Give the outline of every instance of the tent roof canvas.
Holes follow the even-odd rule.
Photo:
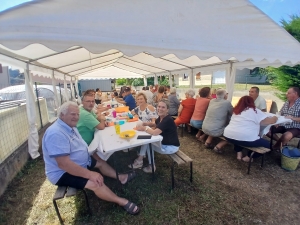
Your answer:
[[[82,1],[78,0],[36,0],[0,13],[0,61],[15,64],[25,68],[26,63],[30,63],[30,69],[44,76],[51,76],[53,70],[58,78],[65,75],[89,77],[88,73],[93,73],[93,76],[106,77],[107,71],[119,69],[120,77],[130,74],[134,77],[152,76],[156,74],[164,73],[169,74],[173,71],[190,69],[225,63],[233,59],[237,66],[246,67],[265,66],[274,64],[278,66],[283,64],[292,65],[300,63],[300,44],[282,28],[275,23],[247,0],[233,0],[229,1],[219,0],[196,0],[184,1],[180,0],[164,1],[157,0],[147,1],[113,0],[109,1],[99,0]]]

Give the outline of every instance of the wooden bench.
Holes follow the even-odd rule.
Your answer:
[[[193,160],[184,153],[182,151],[178,150],[176,153],[168,155],[172,160],[171,171],[172,189],[174,189],[174,164],[177,163],[178,165],[178,166],[186,163],[190,163],[190,182],[194,181],[193,180],[193,171],[192,164]]]
[[[74,188],[65,186],[58,186],[55,193],[53,197],[53,203],[58,217],[61,224],[64,224],[59,211],[56,201],[65,197],[70,197],[76,195],[77,191],[79,191],[79,189]],[[84,194],[87,208],[88,213],[91,214],[91,210],[90,209],[88,200],[87,195],[85,191],[86,190],[81,190]]]
[[[264,158],[265,153],[272,151],[268,148],[260,147],[252,147],[240,146],[244,148],[252,151],[248,165],[248,170],[247,174],[250,174],[250,171],[253,155],[255,152],[258,153],[262,154],[261,168],[262,166],[263,168]],[[224,137],[218,137],[221,139],[227,141]]]

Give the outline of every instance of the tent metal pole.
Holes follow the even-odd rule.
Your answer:
[[[99,65],[109,62],[113,61],[117,61],[118,57],[117,59],[114,59],[103,62],[96,64],[92,65],[92,67]],[[90,64],[89,66],[78,69],[72,71],[64,72],[66,73],[70,73],[74,72],[88,68],[90,68],[91,66]]]
[[[142,75],[146,75],[144,74],[139,73],[129,70],[125,70],[126,71],[132,72]],[[113,65],[113,67],[117,67],[116,68],[124,70],[123,68],[121,68],[115,65]]]
[[[59,103],[62,105],[63,100],[62,102],[63,98],[62,100],[61,86],[59,82],[60,97],[61,102]]]
[[[96,59],[101,58],[112,55],[120,53],[120,51],[118,51],[116,52],[100,56],[85,60],[80,61],[73,63],[72,63],[65,65],[60,66],[55,68],[55,69],[59,69],[65,67],[75,65],[80,63],[85,62]],[[115,58],[117,59],[123,57],[123,54],[122,56]]]
[[[43,124],[42,119],[40,106],[38,92],[37,86],[37,82],[35,82],[36,96],[38,108],[40,120],[41,126],[41,128],[43,128]]]
[[[140,70],[151,73],[153,72],[146,70],[135,67],[131,66],[128,65],[120,62],[115,62],[129,67]],[[114,66],[115,66],[115,65],[114,64]]]
[[[131,59],[126,57],[127,56],[123,56],[124,59],[127,59],[131,61],[145,65],[151,67],[165,71],[170,72],[170,71],[165,69],[154,66],[144,63],[134,60]]]
[[[82,47],[77,47],[77,48],[65,50],[65,51],[55,53],[48,55],[33,59],[29,60],[30,64],[32,62],[38,61],[38,60],[47,58],[53,56],[68,52],[80,49],[84,48]]]
[[[104,69],[110,66],[113,66],[113,64],[109,64],[107,65],[98,67],[90,70],[86,70],[86,71],[71,75],[72,77],[76,76],[80,76],[85,74],[89,72],[101,69]]]

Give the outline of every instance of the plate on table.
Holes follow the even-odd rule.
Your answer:
[[[129,139],[135,136],[136,132],[135,130],[127,130],[129,131],[125,131],[120,133],[120,137],[125,139]]]

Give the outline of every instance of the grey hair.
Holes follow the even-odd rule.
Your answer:
[[[217,99],[224,99],[224,97],[226,94],[227,93],[225,89],[217,89],[216,93]]]
[[[170,89],[170,94],[172,94],[176,93],[176,89],[177,88],[173,87],[171,88]]]
[[[195,91],[193,89],[189,89],[188,92],[187,90],[185,94],[189,95],[190,97],[194,97],[195,93]]]
[[[166,104],[168,110],[170,108],[170,104],[168,99],[163,98],[159,100],[158,103],[162,102]]]
[[[60,118],[62,114],[65,115],[66,115],[70,106],[73,106],[78,107],[77,103],[76,103],[72,101],[68,101],[64,103],[63,103],[59,109],[58,110],[58,115]]]

